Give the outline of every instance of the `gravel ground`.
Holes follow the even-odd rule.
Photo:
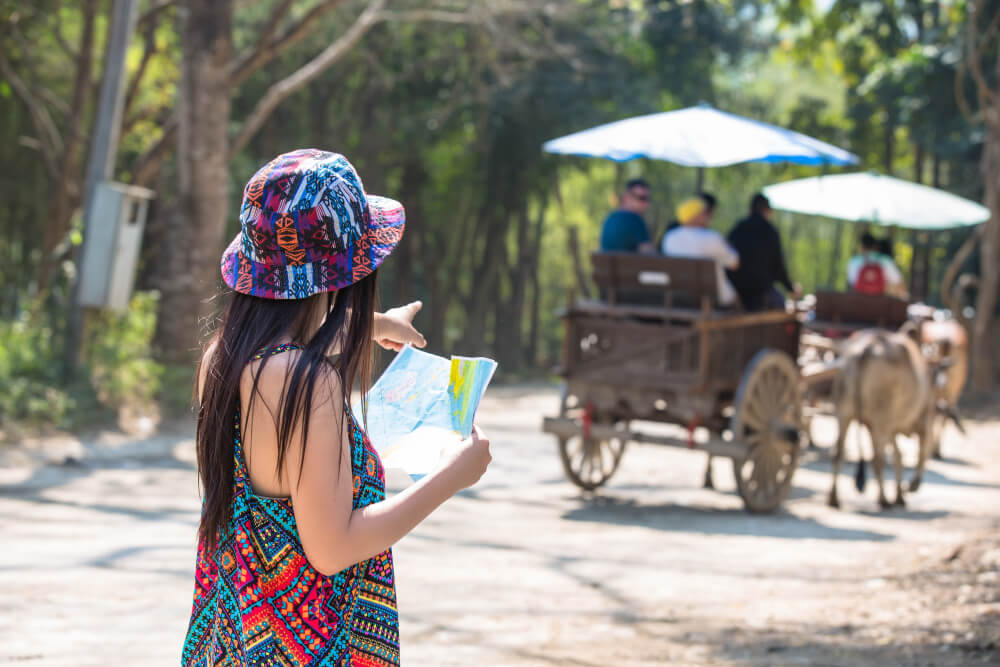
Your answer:
[[[967,422],[968,436],[947,432],[944,461],[935,461],[907,508],[878,513],[873,483],[863,496],[854,492],[849,464],[841,481],[842,511],[824,504],[830,478],[826,450],[811,451],[796,475],[789,501],[777,516],[751,516],[743,513],[727,460],[715,461],[717,491],[700,489],[705,456],[683,450],[634,445],[626,453],[620,470],[598,494],[584,496],[563,478],[552,438],[539,432],[542,416],[556,412],[557,394],[554,388],[522,387],[491,390],[478,419],[492,437],[495,462],[480,485],[450,502],[395,547],[404,665],[633,665],[678,664],[941,665],[1000,664],[1000,419],[985,417]],[[0,448],[0,664],[49,665],[176,665],[189,611],[198,499],[190,425],[182,425],[147,439],[106,432],[87,439],[53,438]],[[815,430],[820,445],[830,443],[829,424],[818,423]]]

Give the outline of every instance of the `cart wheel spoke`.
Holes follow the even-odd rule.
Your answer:
[[[766,425],[766,419],[759,411],[759,405],[752,403],[748,403],[745,410],[742,414],[742,423],[744,427],[754,431],[760,431],[764,429]]]
[[[582,439],[574,438],[569,441],[568,446],[568,455],[574,468],[579,469],[585,456],[584,445]]]
[[[583,479],[588,482],[592,482],[593,478],[593,445],[592,440],[586,443],[585,451],[585,455],[583,459],[582,474]]]
[[[609,441],[608,447],[599,449],[600,471],[603,478],[609,476],[613,465],[614,453],[613,447],[615,441]]]

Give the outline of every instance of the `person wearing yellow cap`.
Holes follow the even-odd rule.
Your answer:
[[[725,273],[725,269],[735,270],[739,265],[739,256],[720,233],[708,227],[714,212],[715,198],[706,192],[696,197],[692,197],[679,204],[675,211],[679,224],[669,229],[663,238],[661,245],[661,252],[667,256],[713,259],[716,264],[719,303],[724,306],[731,306],[736,302],[737,296]]]
[[[699,197],[691,197],[680,204],[676,209],[676,214],[678,221],[681,225],[688,225],[693,223],[704,215],[707,211],[707,207],[703,199]]]

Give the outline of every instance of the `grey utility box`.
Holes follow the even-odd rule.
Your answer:
[[[81,269],[79,299],[81,305],[121,310],[126,308],[130,300],[149,204],[156,194],[149,189],[112,182],[102,182],[96,186],[87,227]]]

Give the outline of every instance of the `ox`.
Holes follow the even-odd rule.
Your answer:
[[[834,507],[839,507],[837,484],[847,428],[853,420],[869,430],[873,447],[873,465],[878,485],[880,507],[903,506],[903,461],[896,440],[896,435],[914,435],[919,443],[919,461],[911,489],[919,485],[929,449],[932,423],[936,414],[935,371],[925,358],[916,342],[907,334],[876,330],[858,332],[846,341],[840,361],[841,370],[835,381],[834,394],[839,430],[833,458],[833,480],[828,503]],[[893,504],[888,501],[883,487],[884,454],[887,446],[892,449],[896,483],[896,495]],[[858,489],[864,490],[863,456],[858,472]]]

